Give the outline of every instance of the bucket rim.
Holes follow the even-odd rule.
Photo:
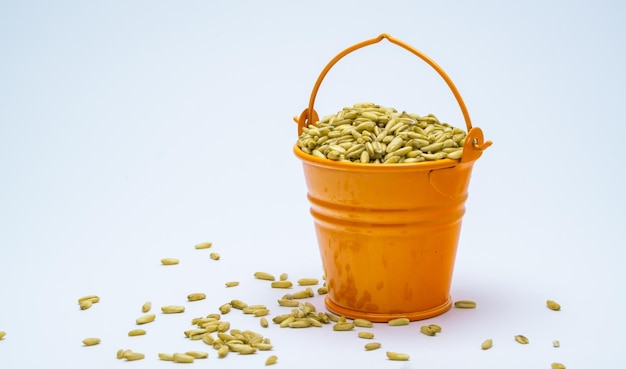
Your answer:
[[[359,172],[410,172],[418,170],[435,170],[440,169],[453,168],[461,164],[461,159],[452,159],[446,158],[438,160],[417,162],[418,163],[393,163],[389,164],[367,163],[361,163],[338,161],[316,157],[301,150],[296,143],[293,146],[293,152],[299,159],[308,164],[331,169]]]

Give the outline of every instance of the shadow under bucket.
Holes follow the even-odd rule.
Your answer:
[[[325,75],[336,62],[350,52],[385,39],[408,50],[428,63],[443,77],[455,96],[463,113],[468,131],[461,160],[445,159],[427,162],[398,164],[372,164],[332,161],[307,154],[294,144],[293,152],[302,161],[309,200],[328,289],[325,301],[327,308],[337,314],[352,318],[364,318],[377,323],[400,317],[416,320],[429,318],[446,312],[451,306],[450,289],[469,182],[473,165],[491,143],[485,142],[480,128],[472,127],[467,110],[455,86],[442,69],[425,55],[400,41],[384,34],[376,38],[359,43],[338,54],[323,70],[313,90],[309,105],[296,120],[299,134],[310,123],[316,123],[319,119],[313,107],[316,94]]]

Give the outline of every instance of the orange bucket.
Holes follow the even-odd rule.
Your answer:
[[[452,305],[450,289],[468,186],[473,165],[491,143],[485,142],[480,128],[472,126],[465,104],[453,83],[443,70],[428,57],[410,46],[386,34],[352,46],[340,53],[325,67],[314,86],[308,106],[296,120],[299,136],[303,128],[320,120],[313,106],[321,82],[332,66],[348,53],[385,39],[413,53],[434,68],[451,89],[462,111],[468,129],[462,157],[457,160],[450,159],[404,164],[370,164],[334,161],[307,154],[294,145],[293,152],[302,161],[312,215],[328,288],[324,303],[331,312],[351,318],[362,318],[381,323],[400,316],[417,321],[445,313]]]

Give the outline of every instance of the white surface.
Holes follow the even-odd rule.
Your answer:
[[[48,366],[110,368],[120,365],[154,369],[174,364],[157,360],[156,353],[200,349],[211,352],[208,361],[194,364],[225,368],[262,367],[268,353],[218,360],[214,350],[182,337],[192,318],[210,313],[232,298],[271,306],[273,317],[283,310],[272,304],[282,293],[251,277],[256,270],[290,274],[290,279],[321,276],[321,267],[300,164],[290,151],[297,133],[292,118],[305,108],[316,77],[331,58],[350,45],[386,32],[426,53],[445,69],[462,93],[474,122],[494,144],[475,165],[452,288],[453,299],[476,299],[478,310],[450,312],[430,320],[444,326],[444,333],[434,338],[419,334],[420,321],[401,328],[374,327],[381,350],[365,353],[355,333],[335,333],[331,329],[283,330],[273,326],[263,331],[251,317],[234,312],[226,316],[234,328],[258,330],[271,339],[281,368],[547,368],[556,360],[571,368],[616,367],[624,344],[623,283],[625,275],[621,260],[624,243],[623,114],[626,57],[623,34],[624,4],[610,1],[514,2],[478,1],[301,2],[23,1],[0,4],[0,330],[8,333],[0,343],[1,368],[28,368]],[[405,51],[384,41],[341,60],[322,85],[315,109],[323,116],[358,101],[371,101],[420,114],[433,113],[454,125],[463,124],[451,95],[433,72]],[[155,305],[185,304],[188,312],[175,316],[158,315],[145,337],[126,337],[146,299]],[[115,352],[122,347],[146,353],[147,359],[132,363],[117,362]],[[216,263],[192,245],[209,239],[223,258]],[[76,298],[97,293],[103,300],[87,311],[78,310]],[[410,362],[389,362],[385,350],[411,353]],[[207,292],[207,301],[185,303],[187,293]],[[544,307],[547,298],[559,301],[564,310],[554,313]],[[181,265],[162,268],[159,259],[178,256]],[[82,348],[82,338],[100,336],[101,345]],[[523,347],[512,340],[515,334],[525,334],[532,343]],[[491,351],[479,350],[485,338],[495,339]],[[241,286],[229,290],[222,286],[227,280],[240,280]],[[550,347],[553,339],[561,340],[561,348]]]

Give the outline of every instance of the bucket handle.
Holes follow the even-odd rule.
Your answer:
[[[298,136],[302,133],[303,128],[320,120],[317,113],[314,109],[314,104],[317,93],[324,78],[333,66],[342,58],[350,53],[366,46],[374,44],[386,39],[390,42],[404,48],[424,61],[434,69],[444,80],[452,92],[460,108],[464,118],[468,133],[465,143],[471,145],[473,154],[464,153],[462,160],[464,162],[476,160],[481,155],[482,151],[491,146],[492,141],[484,141],[482,130],[477,127],[472,127],[471,120],[465,104],[458,90],[453,82],[444,70],[430,58],[421,52],[407,44],[386,34],[381,34],[378,37],[360,42],[346,49],[338,54],[328,63],[319,76],[313,88],[310,98],[308,107],[302,112],[299,118],[294,118],[298,126]]]

